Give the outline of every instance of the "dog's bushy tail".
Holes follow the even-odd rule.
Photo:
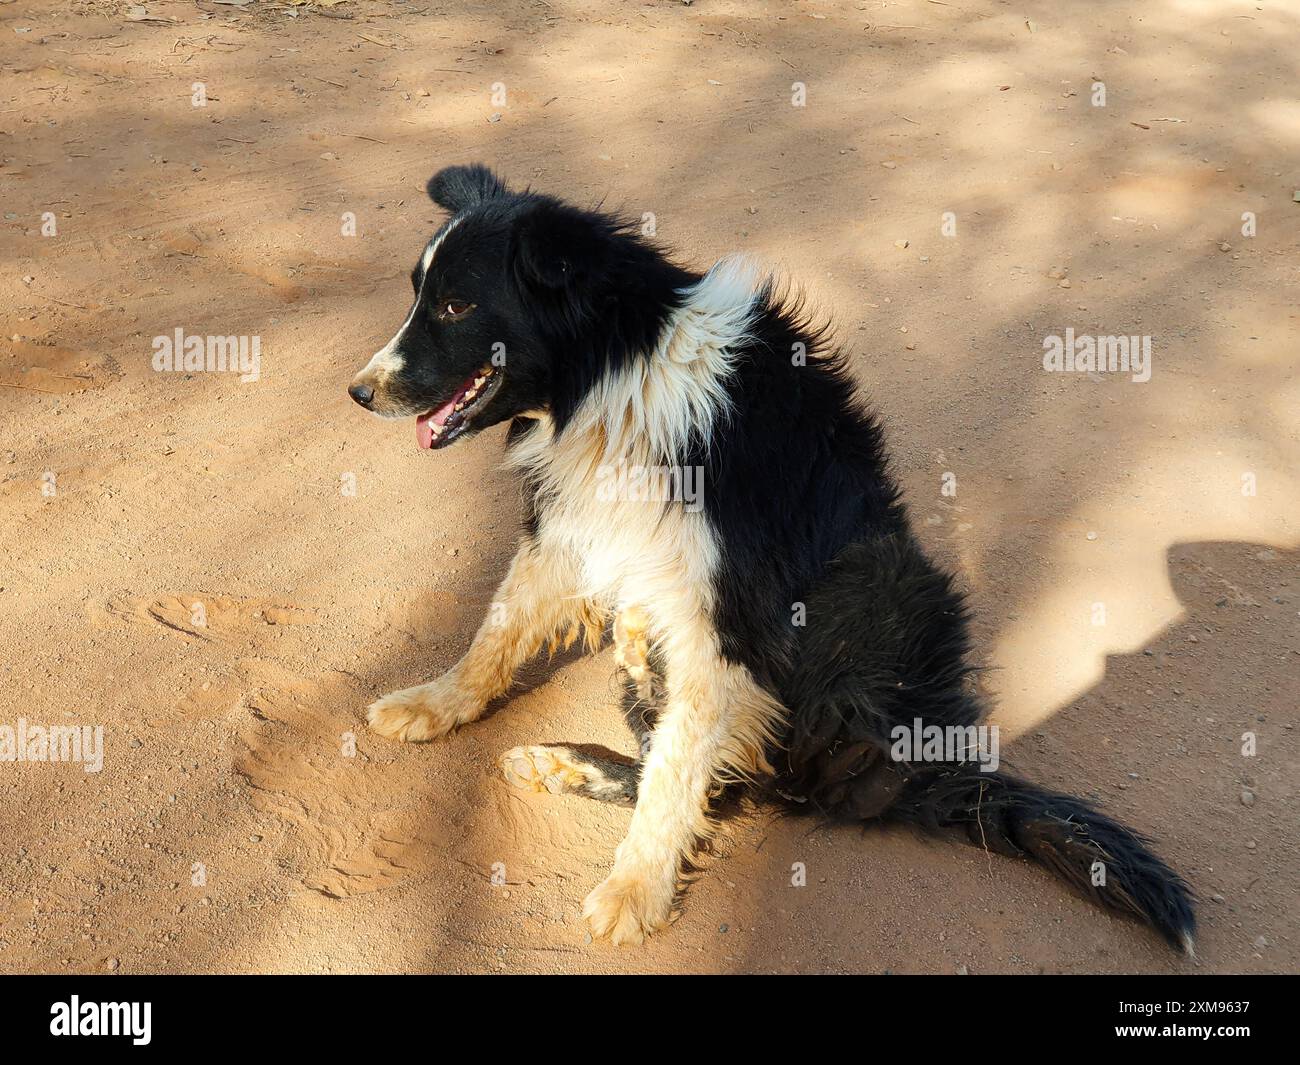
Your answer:
[[[981,772],[976,764],[911,766],[901,789],[882,816],[933,830],[961,828],[971,843],[1005,854],[1032,857],[1101,907],[1132,916],[1153,927],[1174,948],[1192,955],[1195,921],[1190,886],[1152,851],[1146,838],[1081,799],[1047,790],[1006,774]]]

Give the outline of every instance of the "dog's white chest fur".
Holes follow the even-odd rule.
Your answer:
[[[681,467],[691,438],[708,441],[715,421],[727,413],[726,383],[734,356],[750,327],[760,280],[752,263],[740,257],[720,261],[699,283],[685,292],[683,304],[666,326],[654,351],[608,375],[593,389],[559,435],[546,415],[512,449],[510,465],[526,470],[539,487],[540,540],[574,560],[581,575],[576,593],[611,608],[640,603],[655,612],[708,609],[720,547],[701,504],[709,489],[701,469]],[[691,507],[680,496],[684,485],[697,497]]]
[[[549,550],[572,561],[579,578],[573,594],[612,610],[635,604],[692,604],[696,610],[708,606],[718,554],[715,536],[703,511],[687,511],[678,501],[660,499],[657,485],[635,473],[649,468],[648,456],[636,454],[628,465],[605,453],[603,433],[567,431],[556,441],[549,420],[543,420],[513,450],[511,463],[526,466],[540,485],[538,541]],[[630,483],[642,485],[628,492]]]

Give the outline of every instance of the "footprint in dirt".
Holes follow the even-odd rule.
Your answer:
[[[367,700],[360,682],[350,674],[335,672],[299,680],[279,676],[279,683],[246,693],[232,753],[232,770],[247,783],[251,804],[258,810],[278,817],[291,826],[286,863],[305,887],[332,898],[345,898],[394,886],[413,875],[426,875],[446,865],[454,827],[433,817],[414,791],[392,792],[392,777],[366,753],[369,742],[355,708]]]
[[[148,626],[155,625],[173,631],[191,641],[240,638],[255,633],[260,627],[310,625],[318,620],[318,612],[312,609],[257,598],[214,595],[200,592],[192,595],[163,596],[150,599],[122,595],[113,597],[103,604],[90,604],[91,621],[99,627],[106,627],[117,620]]]

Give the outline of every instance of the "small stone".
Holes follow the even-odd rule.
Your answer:
[[[1096,541],[1099,535],[1095,532],[1091,531],[1086,534],[1086,539],[1090,541]]]
[[[261,842],[263,837],[257,834],[253,834],[248,837],[250,842],[255,844]]]
[[[1212,901],[1219,904],[1222,904],[1226,902],[1225,896],[1219,893],[1216,893],[1211,896]]]
[[[906,240],[897,240],[894,242],[894,246],[901,249],[905,249],[910,246],[910,241]]]
[[[962,976],[969,975],[969,971],[967,966],[964,964],[960,964],[956,970],[956,974]]]
[[[725,924],[720,925],[718,931],[725,934],[729,931],[729,925]]]
[[[1058,283],[1058,287],[1065,289],[1071,288],[1071,281],[1067,278],[1062,278]]]
[[[1250,807],[1254,805],[1255,799],[1255,793],[1249,789],[1242,789],[1240,796],[1240,801],[1243,806]]]
[[[499,123],[502,119],[501,113],[494,113],[490,116],[489,121],[491,123]]]
[[[1227,242],[1221,242],[1218,246],[1219,250],[1223,252],[1228,252],[1232,250],[1232,246]]]
[[[1057,280],[1064,279],[1068,273],[1068,267],[1062,266],[1055,266],[1047,272],[1047,276],[1052,279]]]
[[[885,161],[881,164],[884,169],[895,169],[897,165],[894,161]]]
[[[142,742],[136,737],[132,737],[129,742],[129,746],[134,749],[135,748],[139,748],[142,746]]]
[[[116,971],[120,966],[120,961],[116,958],[110,958],[107,962],[107,968],[111,971]]]

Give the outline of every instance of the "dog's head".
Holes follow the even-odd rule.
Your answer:
[[[536,193],[511,191],[483,165],[445,168],[430,179],[427,193],[450,216],[425,247],[411,275],[415,300],[401,328],[354,379],[348,391],[358,403],[384,418],[416,417],[418,445],[434,449],[515,416],[550,409],[565,360],[582,359],[582,352],[568,350],[610,297],[607,267],[618,246],[628,241],[619,222]]]

